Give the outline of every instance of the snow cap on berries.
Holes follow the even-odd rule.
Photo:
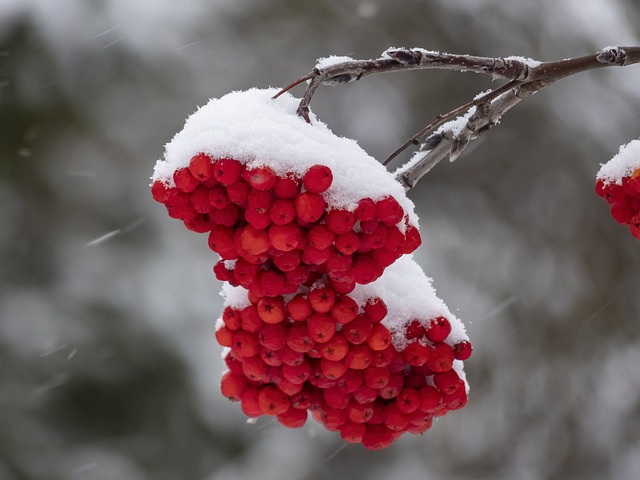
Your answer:
[[[353,140],[336,136],[310,113],[312,123],[308,124],[296,114],[298,100],[287,93],[272,100],[278,89],[254,89],[232,92],[218,99],[212,99],[188,118],[183,129],[166,146],[165,157],[156,163],[152,180],[159,180],[170,187],[174,185],[173,173],[189,166],[192,157],[204,152],[214,158],[234,158],[252,168],[267,165],[278,175],[294,174],[300,177],[314,165],[324,165],[330,168],[333,174],[333,183],[323,195],[330,209],[340,209],[355,210],[360,199],[367,197],[377,201],[390,194],[399,202],[408,216],[410,225],[418,226],[413,204],[406,196],[404,189],[380,163],[370,156]]]
[[[618,153],[606,163],[602,165],[597,174],[596,178],[606,183],[615,183],[619,185],[622,183],[622,178],[632,176],[635,171],[640,168],[640,139],[636,139],[625,145],[621,146]]]
[[[405,333],[406,326],[414,319],[431,319],[441,316],[447,318],[451,325],[451,332],[445,342],[452,345],[468,338],[463,323],[452,314],[442,299],[438,297],[432,283],[432,279],[426,276],[422,269],[415,261],[412,255],[404,255],[386,269],[384,273],[378,280],[366,285],[357,285],[349,295],[360,304],[364,304],[368,298],[375,297],[383,298],[389,312],[382,322],[393,335],[393,342],[396,349],[401,351],[406,347],[407,341]]]

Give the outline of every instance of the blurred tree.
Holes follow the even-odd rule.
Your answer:
[[[210,268],[213,262],[203,239],[182,233],[150,198],[147,185],[153,163],[186,116],[210,97],[253,86],[283,85],[307,71],[317,58],[333,54],[372,58],[392,45],[492,56],[520,55],[545,60],[585,54],[609,44],[638,44],[639,5],[631,0],[545,1],[530,4],[514,1],[455,1],[235,2],[79,2],[7,1],[0,10],[0,304],[0,479],[108,479],[385,478],[635,479],[640,468],[640,377],[635,368],[640,358],[640,261],[635,240],[609,218],[605,204],[592,193],[594,172],[624,143],[638,136],[639,71],[593,72],[562,82],[512,110],[485,140],[453,165],[438,165],[411,194],[421,218],[425,243],[417,257],[444,298],[468,326],[476,351],[467,371],[472,387],[469,406],[435,425],[427,436],[402,439],[394,448],[374,454],[348,446],[311,425],[295,432],[271,424],[246,425],[240,411],[218,395],[217,384],[222,367],[212,331],[221,304]],[[447,72],[420,72],[364,79],[360,84],[318,91],[313,110],[338,134],[355,138],[376,157],[383,158],[427,122],[492,85],[488,78]]]

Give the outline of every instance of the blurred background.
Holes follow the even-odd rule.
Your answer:
[[[389,449],[375,453],[343,442],[311,421],[300,430],[290,430],[264,419],[249,425],[238,407],[218,393],[222,359],[212,331],[222,306],[205,237],[186,230],[152,200],[148,186],[153,164],[196,106],[237,89],[286,85],[311,69],[317,58],[334,54],[371,59],[392,45],[488,56],[518,55],[546,61],[592,53],[608,45],[640,45],[640,4],[631,0],[582,0],[523,2],[512,0],[363,1],[189,0],[3,0],[0,5],[0,468],[0,480],[63,479],[120,480],[369,479],[638,479],[640,464],[640,243],[610,217],[606,203],[593,192],[595,172],[625,143],[640,136],[640,66],[605,69],[566,79],[524,102],[453,164],[442,162],[410,192],[420,217],[424,244],[416,255],[450,309],[465,322],[476,350],[466,366],[471,388],[469,406],[442,419],[424,436],[406,435]],[[353,138],[380,160],[431,120],[500,83],[469,73],[425,71],[372,77],[350,85],[319,89],[311,108],[335,133]]]

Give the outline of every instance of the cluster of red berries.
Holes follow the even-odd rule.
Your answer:
[[[630,176],[626,176],[621,179],[620,183],[612,182],[606,182],[599,178],[596,183],[596,193],[610,204],[611,208],[611,214],[615,220],[621,224],[629,224],[632,235],[636,238],[640,240],[640,168],[637,168]]]
[[[277,176],[269,166],[249,168],[237,160],[228,158],[214,160],[204,153],[192,157],[189,167],[178,170],[173,175],[175,186],[169,187],[158,179],[152,184],[153,199],[165,204],[170,216],[183,220],[187,228],[199,232],[209,232],[209,245],[222,259],[214,270],[218,279],[239,285],[257,294],[274,295],[295,293],[299,286],[325,273],[336,291],[349,292],[358,284],[367,284],[379,278],[385,269],[403,254],[413,252],[421,243],[419,232],[408,220],[401,205],[390,195],[376,201],[363,198],[353,212],[343,209],[328,209],[323,194],[330,186],[333,179],[331,168],[317,164],[308,169],[301,178],[294,175]],[[229,260],[236,261],[229,267]]]
[[[275,416],[280,423],[291,428],[301,427],[307,420],[307,411],[328,430],[338,432],[346,442],[361,443],[368,449],[379,449],[387,447],[405,432],[422,433],[431,427],[433,418],[463,407],[467,401],[465,384],[453,367],[455,359],[464,361],[471,355],[471,344],[464,340],[452,345],[445,343],[452,329],[449,321],[441,316],[425,321],[413,320],[406,328],[407,347],[401,352],[393,346],[391,332],[381,323],[387,314],[387,307],[381,298],[373,297],[360,307],[348,294],[338,294],[330,286],[317,286],[306,293],[299,293],[287,300],[281,296],[261,297],[249,293],[250,305],[236,309],[227,305],[216,333],[219,344],[229,348],[225,361],[230,369],[223,375],[221,386],[223,395],[239,403],[248,417]]]
[[[246,290],[247,306],[239,308],[226,307],[215,335],[220,345],[230,348],[225,359],[229,369],[220,381],[223,395],[239,403],[248,417],[271,415],[290,428],[304,425],[308,411],[329,430],[338,431],[346,441],[360,443],[370,449],[386,448],[404,432],[421,433],[430,427],[433,418],[466,405],[466,385],[454,367],[454,360],[465,360],[471,353],[471,344],[464,340],[454,344],[449,339],[451,325],[445,317],[413,320],[406,328],[407,347],[400,351],[392,344],[392,334],[382,322],[388,313],[383,299],[371,298],[362,306],[349,295],[357,284],[370,284],[401,256],[414,251],[421,243],[420,235],[396,199],[389,195],[377,200],[362,198],[353,210],[329,208],[323,195],[333,183],[332,169],[323,165],[313,165],[301,175],[276,173],[268,166],[250,167],[237,160],[198,154],[192,158],[188,167],[174,171],[172,186],[157,179],[152,185],[152,197],[165,205],[171,217],[182,220],[188,229],[209,235],[208,246],[222,258],[213,268],[217,279]]]

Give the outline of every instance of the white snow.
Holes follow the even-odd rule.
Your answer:
[[[229,306],[235,309],[241,310],[250,305],[251,303],[248,298],[248,291],[240,286],[236,287],[232,286],[227,282],[223,282],[223,285],[220,294],[224,299],[224,303],[225,307]]]
[[[507,56],[509,57],[504,57],[505,60],[513,60],[521,62],[527,65],[528,67],[533,68],[538,67],[542,62],[526,57],[518,56]]]
[[[412,255],[404,255],[387,268],[382,276],[376,281],[366,285],[358,285],[349,295],[362,306],[369,298],[377,296],[383,299],[388,309],[387,317],[381,322],[392,332],[394,346],[401,351],[406,347],[406,339],[404,335],[404,329],[412,320],[417,319],[426,325],[428,321],[438,316],[444,316],[451,322],[452,330],[446,342],[452,345],[462,340],[468,340],[464,326],[461,321],[452,314],[444,302],[437,295],[432,285],[432,279],[426,276],[422,269],[415,261]]]
[[[314,67],[320,70],[328,68],[336,65],[342,63],[351,61],[355,60],[351,57],[347,56],[340,56],[332,55],[328,57],[323,57],[318,59]]]
[[[166,146],[165,157],[156,163],[152,180],[159,179],[169,185],[173,185],[173,172],[189,165],[190,160],[195,154],[203,152],[215,158],[231,157],[251,166],[269,165],[278,175],[291,172],[301,176],[314,164],[322,164],[330,167],[333,173],[333,184],[323,195],[329,208],[355,209],[359,200],[366,197],[377,200],[389,195],[395,197],[407,214],[412,225],[418,227],[418,219],[414,211],[414,204],[407,197],[404,189],[380,163],[364,151],[354,140],[336,136],[310,112],[311,124],[307,123],[295,113],[300,101],[287,93],[275,99],[271,99],[279,89],[255,89],[236,91],[217,99],[212,99],[188,118],[183,128]]]
[[[640,139],[636,139],[625,145],[621,146],[618,153],[606,163],[601,165],[601,167],[597,174],[596,178],[602,180],[606,183],[614,183],[621,184],[622,178],[631,176],[635,170],[640,168]]]

